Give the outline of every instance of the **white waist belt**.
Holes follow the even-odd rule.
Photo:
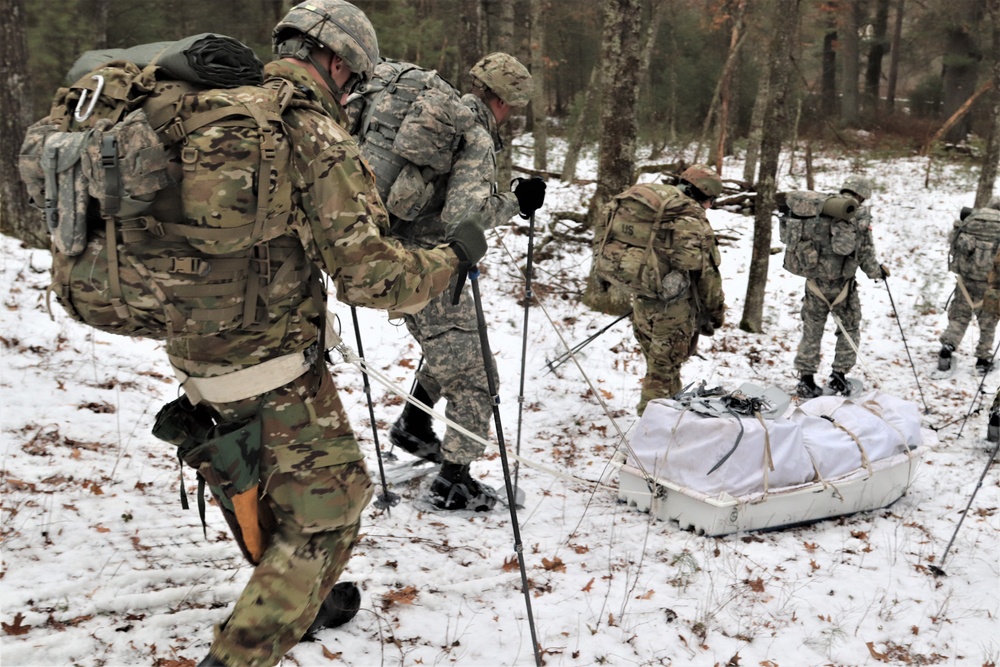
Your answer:
[[[211,377],[192,377],[177,367],[173,367],[183,390],[193,405],[205,401],[212,403],[225,403],[238,401],[260,395],[294,381],[306,372],[310,366],[303,352],[297,352],[269,360],[253,366],[223,375]]]

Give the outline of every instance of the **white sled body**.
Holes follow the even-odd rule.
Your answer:
[[[631,440],[632,452],[619,460],[619,499],[664,521],[676,522],[680,528],[715,537],[736,532],[781,528],[886,507],[907,493],[927,445],[934,440],[933,432],[919,427],[919,412],[898,399],[874,392],[858,399],[823,397],[790,408],[785,416],[770,421],[743,416],[740,444],[722,466],[707,472],[731,447],[740,426],[735,417],[712,418],[658,400],[650,403]],[[838,426],[826,418],[815,415],[832,415]]]

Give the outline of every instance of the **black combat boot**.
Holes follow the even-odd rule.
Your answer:
[[[837,371],[832,371],[829,385],[830,389],[837,395],[849,396],[851,392],[851,387],[846,378],[844,373]]]
[[[813,374],[803,374],[801,377],[796,389],[796,392],[799,397],[808,399],[820,396],[823,392],[823,390],[815,384],[814,378]]]
[[[441,463],[441,441],[433,429],[431,416],[419,408],[411,404],[407,403],[398,419],[390,429],[389,439],[392,444],[417,457],[435,463]],[[430,397],[427,391],[418,383],[413,393],[415,399],[426,405],[431,405]]]
[[[952,353],[955,348],[952,344],[945,343],[939,352],[938,365],[938,371],[947,371],[951,369],[952,357]]]
[[[986,358],[977,358],[976,362],[975,367],[977,374],[981,375],[985,375],[989,373],[992,369],[993,363],[990,359]]]
[[[197,667],[227,667],[226,664],[214,656],[209,653],[202,661],[198,663]]]
[[[430,488],[431,502],[437,508],[443,510],[471,510],[479,512],[491,511],[498,499],[494,489],[472,478],[469,472],[469,465],[463,465],[445,462]]]
[[[338,582],[323,601],[315,619],[304,635],[304,639],[311,639],[313,634],[322,629],[339,627],[353,619],[360,609],[361,601],[361,595],[357,586],[352,582]]]
[[[995,407],[990,409],[986,440],[990,442],[996,442],[1000,441],[1000,409]]]

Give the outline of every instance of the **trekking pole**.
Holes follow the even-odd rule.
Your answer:
[[[373,504],[376,508],[388,510],[400,502],[400,496],[388,490],[376,423],[369,379],[367,370],[363,366],[362,371],[364,391],[366,395],[379,471],[382,489],[382,493],[377,497]],[[359,357],[364,362],[364,354],[358,319],[355,306],[351,305],[351,312],[358,350]]]
[[[588,345],[616,324],[626,318],[632,316],[632,309],[629,309],[626,313],[618,317],[612,322],[589,337],[552,360],[547,362],[548,372],[552,372],[571,358],[574,354],[578,352]]]
[[[996,458],[1000,447],[1000,440],[994,446],[986,465],[969,500],[967,505],[943,554],[942,555],[938,565],[930,565],[929,568],[934,575],[939,576],[946,576],[943,566],[948,553],[971,506],[978,491],[981,487],[984,479],[990,467]]]
[[[530,306],[532,298],[533,246],[535,215],[533,210],[529,217],[528,245],[526,262],[525,281],[525,296],[521,354],[520,379],[518,398],[518,416],[515,453],[520,457],[525,378],[527,339]],[[516,497],[519,477],[519,460],[515,460],[514,469],[514,497]]]
[[[961,437],[965,425],[975,406],[976,401],[979,399],[982,388],[988,373],[984,373],[976,391],[969,409],[965,416],[962,419],[962,423],[956,439]],[[992,366],[993,361],[1000,347],[1000,342],[998,342],[990,358],[990,365],[988,368]]]
[[[919,380],[917,373],[906,339],[904,331],[902,327],[898,311],[897,310],[888,283],[887,275],[883,279],[900,333],[915,379],[919,394],[924,407],[924,414],[930,413]]]
[[[492,361],[493,357],[490,347],[478,281],[479,275],[478,266],[469,268],[468,277],[471,283],[477,319],[477,326],[479,334],[489,393],[492,399],[494,421],[498,440],[498,446],[502,465],[514,540],[514,550],[517,555],[527,616],[536,665],[541,667],[542,661],[533,617],[530,592],[516,510],[516,496],[512,485],[499,408],[499,397],[497,393],[497,384],[494,377]]]

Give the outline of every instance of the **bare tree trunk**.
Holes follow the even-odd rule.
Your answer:
[[[578,159],[589,123],[594,114],[598,97],[596,93],[601,69],[599,61],[593,67],[580,109],[573,123],[561,173],[561,181],[570,182],[574,180]]]
[[[858,85],[860,69],[860,47],[858,34],[859,12],[859,5],[858,0],[844,0],[840,14],[840,24],[838,32],[841,49],[842,92],[841,101],[841,118],[844,123],[852,126],[856,125],[859,119]]]
[[[482,9],[480,0],[461,0],[459,8],[459,17],[460,33],[457,37],[458,58],[460,76],[464,77],[473,64],[486,54],[486,46],[483,39],[482,20]],[[459,84],[460,78],[455,78],[455,83]]]
[[[513,0],[483,0],[498,4],[499,16],[496,45],[496,49],[516,56],[514,38],[514,13]],[[513,155],[513,125],[510,121],[500,127],[500,133],[506,149],[497,155],[497,161],[498,183],[509,183],[511,179]]]
[[[598,218],[605,205],[611,198],[631,185],[634,177],[637,126],[638,74],[642,44],[641,33],[641,14],[642,0],[604,0],[604,23],[602,39],[601,76],[602,101],[601,106],[601,129],[596,192],[591,202],[588,214],[591,228],[596,228]],[[621,314],[627,310],[628,302],[615,293],[607,290],[591,273],[583,302],[589,307],[604,312]]]
[[[889,111],[895,111],[895,102],[900,56],[903,19],[904,14],[905,0],[898,0],[896,11],[892,40],[890,50],[890,63],[887,83],[886,104]]]
[[[25,189],[21,184],[17,165],[21,144],[32,113],[28,91],[27,50],[25,30],[26,21],[24,0],[0,0],[0,14],[6,18],[0,27],[0,70],[3,74],[0,83],[0,108],[3,112],[0,116],[0,232],[16,238],[33,247],[48,247],[48,240],[40,213],[30,207]]]
[[[1000,159],[1000,0],[990,0],[988,9],[992,25],[992,46],[994,55],[991,74],[993,83],[991,112],[992,116],[992,123],[988,137],[977,189],[975,203],[976,207],[985,207],[993,196]]]
[[[754,237],[748,279],[748,284],[740,328],[751,333],[760,333],[763,329],[763,308],[771,246],[772,213],[775,208],[776,182],[778,162],[787,120],[787,92],[792,61],[793,40],[791,34],[798,29],[799,0],[777,0],[775,4],[775,25],[788,24],[789,30],[775,30],[771,52],[769,78],[769,94],[766,106],[764,134],[761,146],[761,159],[760,176],[756,185],[757,191],[754,220]]]
[[[744,165],[743,180],[748,183],[755,183],[757,179],[757,169],[761,142],[763,135],[763,128],[767,102],[770,98],[769,74],[767,72],[759,78],[758,89],[753,109],[750,128],[747,143],[747,151]]]
[[[837,41],[837,28],[835,23],[827,28],[823,41],[821,75],[821,106],[823,114],[828,118],[832,117],[836,114],[837,106],[837,94],[836,81],[837,61],[835,48]]]
[[[977,85],[978,63],[982,56],[972,27],[983,17],[983,8],[979,3],[983,0],[953,0],[951,4],[952,10],[951,22],[947,27],[946,50],[942,71],[944,92],[943,97],[943,111],[945,116],[951,116],[974,91]],[[956,142],[964,140],[969,131],[970,124],[968,116],[963,115],[950,129],[945,136],[946,140]]]
[[[746,7],[746,0],[735,0],[735,7],[729,8],[734,17],[730,37],[729,52],[719,81],[718,92],[719,107],[716,115],[715,130],[716,139],[713,151],[710,152],[710,162],[714,163],[717,172],[721,175],[723,159],[726,153],[727,133],[730,121],[729,114],[733,74],[738,59],[738,55],[746,33],[744,29],[745,23],[744,19]]]
[[[866,104],[868,112],[873,115],[878,112],[880,101],[880,86],[883,58],[887,50],[887,39],[888,19],[890,0],[877,0],[875,16],[873,27],[873,38],[869,50],[865,75],[865,92]]]
[[[531,106],[533,122],[534,154],[533,166],[536,170],[543,171],[547,170],[547,96],[546,73],[544,53],[544,16],[549,3],[544,0],[531,0],[531,40],[530,45],[532,78],[534,87]]]

